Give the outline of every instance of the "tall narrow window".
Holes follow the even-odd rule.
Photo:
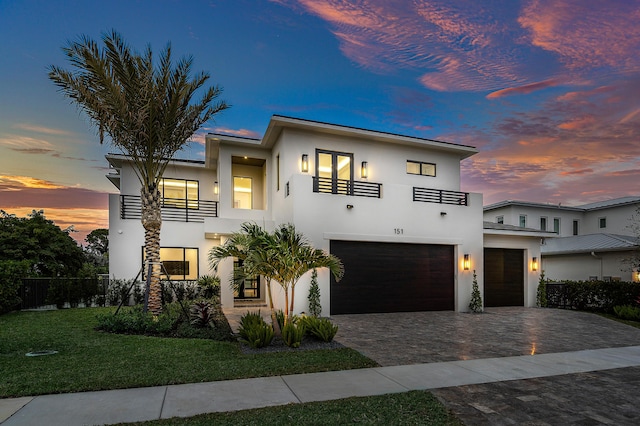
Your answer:
[[[599,228],[602,229],[606,228],[606,217],[601,217],[603,218],[599,218]]]
[[[252,209],[252,178],[248,177],[233,176],[233,196],[234,208],[243,209]]]
[[[279,153],[276,157],[276,190],[279,191],[280,189],[280,157]]]
[[[574,236],[579,234],[579,222],[578,220],[574,220],[573,223],[573,234]]]
[[[542,231],[546,231],[547,229],[547,218],[545,217],[541,217],[540,220],[540,230]]]
[[[554,218],[553,221],[553,232],[557,233],[558,235],[560,232],[560,218]]]
[[[198,209],[199,189],[198,181],[193,180],[175,179],[163,178],[160,182],[159,188],[163,201],[163,207]]]
[[[526,227],[526,215],[520,215],[519,218],[519,226],[522,227]]]
[[[317,192],[326,192],[338,194],[348,195],[352,193],[353,173],[353,154],[320,150],[316,150],[316,186]]]

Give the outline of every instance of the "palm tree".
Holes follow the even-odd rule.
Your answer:
[[[186,57],[173,64],[170,43],[160,54],[158,65],[154,65],[152,52],[149,45],[142,54],[132,51],[117,32],[113,31],[102,36],[103,48],[87,36],[81,36],[79,41],[71,42],[63,49],[73,69],[68,71],[52,65],[49,70],[49,77],[71,101],[79,106],[97,127],[101,144],[106,133],[112,144],[130,158],[141,184],[141,221],[145,231],[146,270],[149,278],[147,287],[148,307],[155,316],[161,313],[160,264],[161,196],[158,187],[164,171],[172,157],[188,143],[188,139],[208,120],[229,106],[223,101],[214,102],[222,90],[216,86],[207,88],[200,99],[192,103],[192,99],[209,78],[207,73],[201,72],[191,78],[192,57]]]
[[[238,289],[245,278],[258,275],[264,276],[269,300],[270,315],[275,335],[281,336],[281,331],[276,316],[271,289],[271,278],[274,270],[268,260],[271,256],[269,249],[272,247],[271,236],[257,224],[249,223],[242,223],[241,231],[233,234],[227,239],[223,245],[212,248],[209,253],[209,261],[211,268],[215,270],[223,259],[230,257],[236,258],[242,261],[242,267],[234,271],[232,281],[234,288]]]
[[[301,277],[310,270],[327,267],[338,282],[342,278],[344,271],[343,265],[338,258],[319,249],[315,249],[301,233],[296,232],[294,224],[281,225],[272,233],[267,232],[256,224],[244,223],[240,232],[232,234],[228,240],[221,246],[213,247],[209,253],[209,261],[214,270],[224,258],[235,257],[243,261],[243,266],[234,277],[234,285],[247,276],[260,275],[265,278],[268,293],[271,316],[275,332],[279,334],[271,290],[271,282],[275,281],[283,288],[285,299],[284,307],[285,323],[289,322],[290,314],[294,309],[295,286]]]
[[[295,292],[295,287],[301,277],[308,272],[314,269],[327,268],[338,282],[344,274],[344,268],[342,263],[336,256],[329,254],[322,250],[314,248],[311,244],[301,233],[297,232],[294,225],[286,224],[278,227],[273,234],[275,245],[273,252],[274,256],[271,260],[273,267],[277,272],[272,278],[283,287],[285,299],[285,324],[289,322],[290,314],[294,312]],[[291,293],[289,298],[289,289]]]

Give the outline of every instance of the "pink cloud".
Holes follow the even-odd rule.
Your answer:
[[[640,8],[636,2],[623,0],[602,2],[595,1],[573,0],[556,1],[552,0],[532,0],[525,5],[518,20],[521,26],[528,31],[530,40],[533,45],[554,53],[571,69],[610,67],[614,69],[629,68],[638,70],[640,66],[640,57],[629,52],[637,52],[640,47]]]
[[[543,81],[527,84],[517,87],[508,88],[499,90],[491,93],[486,96],[487,99],[493,99],[513,95],[527,94],[550,87],[556,86],[561,83],[556,79],[551,79]]]
[[[258,139],[261,137],[261,134],[255,131],[250,130],[246,129],[233,129],[222,127],[218,127],[212,130],[216,133],[225,134],[242,137]]]

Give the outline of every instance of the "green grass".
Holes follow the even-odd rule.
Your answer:
[[[637,328],[640,328],[640,322],[636,321],[629,320],[623,319],[613,314],[603,313],[596,313],[599,315],[606,318]]]
[[[333,401],[298,404],[241,411],[200,415],[189,418],[176,418],[138,423],[134,424],[147,426],[184,425],[191,426],[206,425],[227,426],[254,425],[343,425],[350,424],[373,425],[442,425],[459,426],[463,424],[442,405],[431,393],[424,391],[414,391],[404,393],[367,397],[351,398]]]
[[[111,312],[114,308],[91,308],[38,312],[19,312],[0,316],[0,398],[47,394],[213,381],[371,367],[378,364],[351,349],[347,349],[270,353],[251,355],[242,354],[237,343],[219,342],[210,340],[165,338],[131,335],[118,335],[95,331],[97,313]],[[55,349],[59,354],[27,358],[27,352]]]

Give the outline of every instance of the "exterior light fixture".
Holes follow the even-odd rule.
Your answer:
[[[218,195],[219,193],[219,186],[218,181],[215,181],[214,184],[213,191],[215,195]]]
[[[307,173],[309,169],[308,156],[307,154],[303,154],[302,156],[301,163],[301,170],[303,173]]]
[[[470,259],[469,254],[464,254],[463,265],[463,269],[468,271],[470,268]]]
[[[537,271],[538,269],[538,262],[537,257],[533,257],[532,260],[532,266],[531,264],[532,271]]]
[[[349,210],[354,208],[355,207],[351,204],[346,204],[348,205],[346,206],[348,210],[349,208]]]
[[[366,179],[368,176],[368,163],[367,161],[363,161],[361,164],[361,178]]]

